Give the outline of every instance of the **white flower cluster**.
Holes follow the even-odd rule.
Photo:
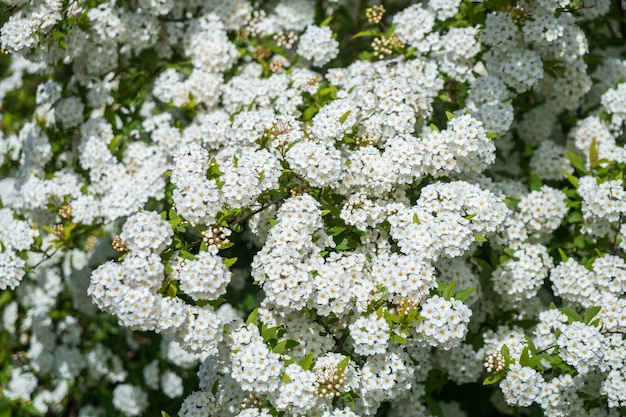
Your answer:
[[[389,325],[383,317],[378,318],[374,314],[367,316],[360,316],[349,326],[350,334],[353,340],[355,353],[362,355],[367,355],[382,354],[386,352],[390,329]]]
[[[626,111],[624,110],[626,107],[626,83],[620,83],[617,87],[608,90],[602,95],[601,102],[602,105],[611,116],[611,129],[618,132],[618,133],[623,131],[623,126],[626,121]]]
[[[603,337],[598,328],[593,326],[586,325],[580,322],[575,322],[569,325],[561,327],[562,332],[557,339],[557,345],[560,350],[560,354],[564,361],[575,368],[579,374],[583,374],[587,373],[601,362],[602,358],[602,345],[601,341]]]
[[[322,27],[310,24],[300,38],[298,45],[297,52],[307,59],[311,60],[314,66],[320,67],[326,64],[336,57],[339,52],[339,43],[332,38],[333,33],[328,26]]]
[[[231,272],[224,264],[221,257],[212,254],[208,252],[200,252],[194,260],[181,259],[172,272],[172,277],[179,280],[181,290],[195,300],[213,300],[217,299],[226,292],[226,287],[229,283],[231,278]]]
[[[232,335],[233,342],[233,350],[231,351],[230,358],[232,370],[231,374],[232,378],[240,384],[243,390],[260,394],[274,392],[278,387],[280,382],[280,378],[284,370],[283,365],[278,354],[270,351],[259,334],[257,328],[252,325],[247,325],[235,330]]]
[[[558,228],[568,211],[566,203],[568,197],[561,191],[544,185],[541,189],[530,193],[520,200],[518,207],[519,213],[519,220],[524,223],[530,232],[535,235],[545,235],[551,233]]]
[[[39,233],[36,229],[31,226],[28,221],[20,220],[14,217],[15,213],[11,208],[2,208],[0,211],[0,242],[2,242],[2,250],[0,253],[0,290],[4,290],[8,288],[13,289],[18,287],[25,273],[24,269],[26,262],[19,255],[19,253],[28,250],[34,242]]]
[[[574,169],[565,154],[563,147],[550,140],[546,140],[541,142],[533,154],[530,164],[531,169],[543,180],[558,180],[563,178],[565,173],[573,174]]]
[[[602,122],[598,116],[593,115],[578,121],[575,127],[570,133],[570,139],[575,147],[584,155],[586,166],[590,166],[590,161],[592,149],[600,160],[608,160],[618,162],[626,162],[626,151],[623,146],[619,146],[616,142],[616,139],[606,124]]]
[[[157,213],[149,211],[144,211],[136,214],[128,218],[123,227],[120,237],[126,244],[128,249],[138,255],[147,255],[151,253],[159,253],[165,250],[172,240],[173,231],[169,223],[163,220]]]
[[[550,273],[550,279],[552,283],[552,287],[556,294],[571,301],[579,303],[586,308],[595,305],[601,305],[622,294],[626,285],[626,265],[623,259],[613,255],[607,254],[593,260],[590,270],[581,265],[573,258],[561,263],[552,269]]]
[[[119,384],[113,391],[113,403],[114,407],[129,416],[138,416],[142,414],[148,406],[148,394],[138,387],[130,384]]]
[[[500,136],[505,134],[512,125],[514,119],[513,106],[507,101],[512,97],[503,81],[499,78],[491,75],[486,75],[476,79],[473,83],[469,91],[469,95],[468,110],[470,110],[471,114],[483,123],[485,129]]]
[[[209,153],[197,144],[192,143],[180,149],[174,160],[174,166],[171,179],[176,186],[173,197],[178,213],[193,224],[211,224],[215,223],[215,217],[222,205],[216,180],[206,178],[206,173],[209,167]]]
[[[583,200],[583,204],[582,211],[584,219],[592,221],[595,220],[605,220],[611,222],[619,220],[620,216],[626,213],[626,192],[621,180],[610,180],[599,184],[594,176],[586,176],[580,178],[577,190]]]
[[[299,365],[291,364],[285,370],[285,374],[288,378],[288,382],[283,382],[279,390],[277,391],[276,408],[281,411],[286,410],[304,414],[313,409],[318,409],[322,408],[323,399],[318,394],[318,383],[315,373],[303,370]]]
[[[383,252],[372,263],[372,277],[378,282],[382,283],[391,296],[395,299],[403,297],[418,301],[424,300],[429,294],[430,290],[436,287],[436,280],[435,271],[432,265],[423,261],[415,254],[401,255],[394,253],[390,254]]]
[[[516,364],[511,364],[505,378],[500,384],[500,388],[505,399],[508,404],[526,407],[530,405],[539,398],[542,386],[546,383],[538,371],[529,367]]]
[[[466,305],[456,299],[446,300],[439,296],[434,296],[424,301],[420,314],[424,319],[415,329],[418,338],[422,340],[431,346],[445,349],[449,349],[456,346],[463,341],[468,330],[468,325],[472,312]]]
[[[482,190],[479,186],[460,181],[448,183],[440,183],[425,187],[415,205],[411,207],[406,207],[388,218],[391,227],[390,234],[397,242],[401,250],[407,254],[413,253],[426,260],[436,260],[443,255],[453,258],[461,255],[470,249],[474,242],[474,234],[487,235],[496,231],[505,219],[508,210],[504,204],[489,191]]]
[[[518,302],[529,299],[537,295],[537,291],[540,289],[548,275],[552,262],[547,250],[544,246],[537,244],[522,244],[513,254],[511,258],[503,263],[493,272],[494,290],[510,301]]]

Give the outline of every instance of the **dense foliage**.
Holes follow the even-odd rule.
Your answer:
[[[618,0],[426,0],[422,1],[306,0],[4,0],[0,5],[0,117],[0,417],[47,415],[88,417],[149,415],[266,417],[439,416],[626,416],[626,225],[626,191],[623,175],[626,168],[626,5]]]

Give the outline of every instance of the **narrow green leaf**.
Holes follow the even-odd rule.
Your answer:
[[[448,121],[450,121],[454,119],[455,118],[454,114],[448,111],[446,111],[445,114],[447,118]]]
[[[566,149],[565,152],[566,155],[572,165],[579,174],[587,175],[589,173],[588,172],[581,158],[576,154]]]
[[[580,223],[584,220],[583,219],[581,212],[577,211],[573,211],[575,212],[571,212],[566,218],[567,223]]]
[[[467,288],[457,292],[454,296],[454,298],[458,300],[463,302],[464,301],[473,293],[474,293],[476,289],[474,288]]]
[[[346,230],[346,227],[340,226],[334,226],[329,229],[328,234],[331,236],[337,236]]]
[[[589,148],[589,157],[590,165],[591,169],[593,169],[597,166],[598,162],[598,145],[595,137],[593,137]]]
[[[543,185],[541,179],[537,174],[533,172],[533,173],[530,174],[529,185],[530,189],[533,191],[539,191]]]
[[[586,312],[584,316],[584,320],[583,320],[585,324],[590,324],[597,314],[601,311],[602,307],[600,306],[594,306],[589,308]]]
[[[222,261],[224,265],[228,268],[229,268],[235,264],[236,263],[238,259],[237,257],[232,257],[234,258],[222,258]]]
[[[503,355],[507,364],[510,362],[510,353],[507,345],[505,344],[504,343],[501,347],[500,353]]]
[[[285,349],[288,349],[293,347],[299,345],[299,342],[291,340],[284,340],[275,345],[272,350],[273,352],[278,354],[282,354]]]
[[[456,281],[453,280],[450,284],[447,285],[443,293],[442,297],[446,300],[450,300],[452,297],[455,285],[456,285]]]
[[[478,233],[474,232],[473,236],[475,241],[478,242],[487,242],[488,240],[487,238]]]
[[[182,249],[179,253],[179,256],[185,259],[192,260],[196,260],[196,256],[191,253],[187,251],[183,250]]]
[[[342,114],[342,115],[339,119],[340,124],[344,124],[344,123],[348,117],[351,112],[351,110],[349,110]]]
[[[299,365],[305,370],[309,370],[313,368],[314,364],[314,353],[309,353],[309,354],[299,361]]]
[[[485,386],[494,384],[500,381],[503,377],[502,373],[497,372],[489,375],[483,380],[483,385]]]
[[[349,242],[347,238],[343,238],[340,243],[336,245],[335,249],[338,251],[344,251],[349,249]]]
[[[374,37],[379,36],[382,34],[380,31],[376,30],[365,30],[367,31],[363,31],[359,32],[352,36],[352,39],[360,38],[361,37],[370,36]]]
[[[560,311],[571,319],[571,322],[582,322],[583,320],[581,316],[575,311],[572,309],[565,307],[563,307],[559,309]]]
[[[347,367],[350,361],[350,357],[348,356],[347,356],[337,365],[337,369],[339,374],[342,375]]]
[[[522,350],[519,361],[519,364],[523,366],[530,366],[530,358],[528,348],[525,346]]]
[[[567,178],[572,185],[576,188],[578,188],[579,182],[578,178],[574,176],[570,173],[566,171],[563,172],[563,173]]]
[[[255,308],[249,315],[246,321],[246,324],[253,324],[257,325],[258,321],[258,308]]]
[[[262,326],[261,333],[262,339],[263,337],[264,342],[267,342],[273,339],[276,339],[280,328],[278,327],[268,327]]]
[[[390,337],[390,340],[396,343],[401,344],[407,344],[408,342],[407,338],[401,336],[396,333],[392,333]]]
[[[328,26],[332,20],[333,18],[333,16],[331,15],[321,22],[320,25],[321,27]]]
[[[414,213],[413,217],[412,219],[414,223],[420,225],[418,224],[422,224],[421,223],[418,217],[417,213]]]

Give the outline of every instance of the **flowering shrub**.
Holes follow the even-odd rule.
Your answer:
[[[623,2],[604,0],[427,0],[423,2],[154,0],[3,0],[1,25],[0,236],[0,416],[67,415],[80,417],[149,415],[266,417],[577,415],[626,416],[626,227],[620,221],[626,214],[626,133],[626,9]]]

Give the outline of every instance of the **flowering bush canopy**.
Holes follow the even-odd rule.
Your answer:
[[[156,415],[245,417],[458,416],[626,416],[626,191],[623,175],[626,170],[626,6],[619,0],[424,0],[420,2],[335,0],[2,0],[0,27],[0,173],[0,416],[66,415],[79,417]]]

